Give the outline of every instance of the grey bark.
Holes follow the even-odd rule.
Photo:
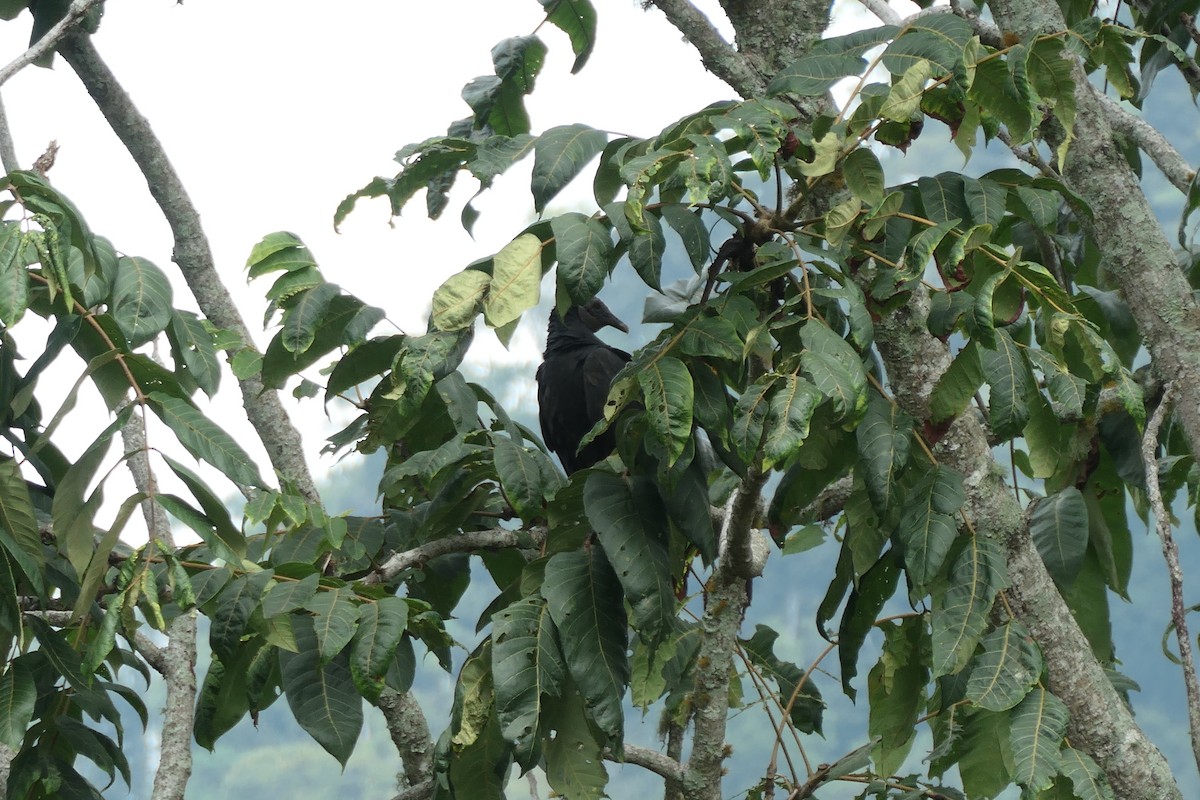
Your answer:
[[[1181,797],[1166,760],[1135,723],[1130,712],[1113,687],[1045,567],[1030,536],[1023,512],[995,463],[982,421],[969,411],[958,418],[933,450],[939,462],[963,473],[969,514],[978,532],[996,539],[1005,547],[1010,586],[1006,591],[1012,612],[1027,626],[1044,655],[1051,689],[1071,711],[1069,734],[1072,746],[1090,755],[1100,765],[1117,796],[1125,800],[1167,800]],[[876,340],[888,371],[889,384],[902,408],[918,420],[929,419],[929,396],[951,361],[946,345],[928,333],[929,295],[922,289],[917,289],[907,305],[883,317],[876,325]]]

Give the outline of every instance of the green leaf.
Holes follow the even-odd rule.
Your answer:
[[[963,348],[955,357],[948,368],[939,380],[930,399],[930,417],[932,422],[940,422],[957,417],[965,410],[984,381],[984,373],[976,342],[972,340],[967,342]]]
[[[551,128],[538,137],[535,143],[535,157],[531,182],[535,211],[540,215],[548,203],[607,145],[607,133],[578,123]]]
[[[41,595],[44,590],[45,555],[29,490],[16,461],[9,458],[0,458],[0,542],[17,562],[31,584]]]
[[[22,246],[22,234],[18,223],[10,221],[0,224],[0,321],[10,327],[16,324],[22,317],[29,303],[29,277],[28,272],[21,258]]]
[[[385,683],[384,678],[394,660],[397,648],[406,631],[408,615],[408,605],[402,598],[388,596],[373,602],[365,603],[359,607],[357,625],[352,642],[350,661],[351,674],[358,691],[369,701],[374,703],[380,695]]]
[[[975,224],[998,226],[1005,216],[1008,188],[986,178],[979,179],[963,176],[963,188],[964,198]]]
[[[315,571],[298,580],[277,580],[271,584],[261,604],[263,616],[267,618],[291,612],[304,607],[315,594],[318,587],[320,575]]]
[[[606,796],[604,791],[607,781],[607,774],[604,764],[602,745],[589,725],[586,707],[577,694],[565,694],[561,699],[551,699],[546,703],[546,726],[555,732],[555,737],[546,743],[545,750],[547,782],[556,795],[573,800],[598,800]]]
[[[683,362],[671,356],[665,356],[649,362],[636,376],[645,399],[646,413],[651,433],[663,447],[667,455],[666,466],[672,466],[690,442],[693,416],[694,389],[691,376]]]
[[[265,570],[260,572],[238,576],[228,583],[215,598],[211,613],[210,642],[214,653],[228,664],[233,661],[252,612],[259,606],[265,589],[273,577],[273,570]]]
[[[561,475],[545,453],[539,450],[525,448],[506,437],[495,436],[494,463],[505,496],[512,505],[515,512],[524,520],[544,518],[546,501],[563,485]]]
[[[982,348],[979,352],[985,380],[991,389],[989,401],[989,420],[993,434],[1003,440],[1019,435],[1030,417],[1029,403],[1034,387],[1029,368],[1021,352],[1005,330],[997,330],[995,346]]]
[[[575,305],[582,305],[595,296],[614,266],[616,255],[609,229],[598,220],[577,212],[571,212],[555,218],[551,221],[551,228],[554,234],[558,265],[557,275],[559,282]]]
[[[479,311],[492,279],[491,275],[480,270],[467,269],[451,276],[435,291],[432,300],[432,322],[434,326],[443,331],[459,330],[470,326],[474,321]]]
[[[709,233],[699,211],[690,211],[684,205],[667,204],[660,209],[661,216],[679,237],[694,269],[698,271],[706,265],[711,257]]]
[[[171,321],[173,310],[173,293],[166,275],[156,266],[147,260],[139,257],[120,257],[114,281],[110,306],[110,313],[128,340],[131,347],[137,347],[151,340],[166,328]]]
[[[313,619],[313,628],[322,662],[328,662],[344,648],[354,636],[358,617],[358,609],[351,600],[353,593],[348,587],[322,587],[324,591],[318,591],[305,607],[316,615]]]
[[[590,0],[539,0],[546,10],[546,19],[569,35],[575,57],[571,70],[572,74],[577,73],[585,64],[594,48],[596,37],[596,12]]]
[[[708,316],[702,313],[696,313],[684,322],[678,333],[678,348],[681,353],[692,356],[720,358],[735,361],[740,360],[744,345],[733,322],[723,316]]]
[[[518,748],[528,747],[543,725],[542,720],[544,698],[559,696],[566,677],[565,668],[558,646],[556,631],[545,602],[540,596],[523,599],[492,615],[492,673],[495,686],[496,712],[504,739],[518,742]]]
[[[781,659],[773,652],[780,633],[765,625],[758,624],[751,638],[742,642],[742,648],[751,661],[763,675],[774,680],[778,688],[777,696],[792,704],[788,715],[792,723],[801,733],[821,733],[825,704],[818,689],[809,674],[792,662]]]
[[[819,391],[831,400],[834,410],[844,419],[857,420],[866,408],[868,399],[866,374],[860,358],[851,345],[827,327],[814,320],[804,325],[801,331],[801,336],[805,349],[800,359],[803,368]]]
[[[1061,759],[1060,749],[1069,719],[1069,711],[1062,701],[1041,687],[1035,687],[1011,713],[1011,744],[1014,762],[1014,779],[1029,791],[1040,791],[1048,787],[1059,770]]]
[[[537,304],[540,296],[540,283],[542,274],[541,257],[544,245],[536,235],[526,233],[516,238],[495,255],[491,285],[484,303],[485,320],[489,326],[500,328],[520,318],[523,313]]]
[[[802,96],[822,96],[836,83],[843,78],[861,73],[867,65],[865,59],[854,52],[820,52],[814,51],[787,66],[772,79],[767,89],[768,95],[791,94]]]
[[[1014,621],[1001,626],[984,637],[980,643],[981,651],[974,661],[965,695],[976,705],[992,711],[1004,711],[1017,705],[1039,679],[1044,668],[1041,654],[1024,625]]]
[[[938,677],[959,673],[968,663],[985,628],[996,596],[1007,584],[1004,557],[997,543],[992,539],[977,533],[971,536],[951,566],[945,592],[934,592],[931,614],[933,676]]]
[[[620,584],[601,548],[592,547],[588,550],[558,553],[547,561],[542,589],[550,615],[558,629],[568,670],[588,704],[589,717],[616,746],[621,742],[624,726],[621,702],[630,677],[630,668],[626,651],[627,628]]]
[[[1103,772],[1089,755],[1064,745],[1061,752],[1060,774],[1070,780],[1074,788],[1075,796],[1081,800],[1114,800],[1115,796]]]
[[[344,651],[327,663],[322,663],[311,619],[296,615],[292,620],[299,652],[293,653],[281,650],[278,654],[282,686],[293,714],[303,729],[344,766],[353,750],[362,726],[362,698],[356,690],[348,663],[350,657]]]
[[[1080,491],[1071,485],[1053,495],[1037,500],[1030,517],[1030,532],[1049,573],[1059,586],[1070,586],[1081,568],[1089,539],[1088,509]]]
[[[161,392],[151,392],[148,396],[149,404],[176,436],[180,442],[194,457],[215,467],[237,484],[263,488],[264,484],[252,460],[234,439],[187,401]]]
[[[26,731],[32,719],[37,698],[37,691],[32,671],[23,657],[19,657],[11,661],[0,680],[0,742],[15,750],[20,749]]]
[[[1024,91],[1017,85],[1006,61],[999,58],[990,58],[975,64],[975,78],[968,92],[969,98],[984,108],[1010,129],[1014,141],[1018,143],[1024,142],[1029,132],[1033,120],[1030,105],[1031,97],[1028,91]]]
[[[168,335],[172,345],[172,352],[179,370],[181,360],[188,374],[205,394],[212,398],[219,386],[221,370],[212,336],[195,314],[185,311],[173,310]]]
[[[929,61],[942,73],[951,73],[962,59],[963,49],[974,34],[970,24],[964,20],[951,14],[927,14],[911,21],[887,48],[881,58],[883,65],[894,75],[901,75],[922,59]]]
[[[921,100],[926,86],[932,74],[932,65],[927,60],[918,60],[908,67],[901,78],[892,85],[879,110],[881,117],[900,123],[907,123],[920,116]]]
[[[876,509],[882,514],[886,514],[898,501],[899,478],[908,461],[912,435],[913,420],[906,412],[877,393],[872,393],[864,419],[857,428],[858,454],[863,469],[863,477]]]
[[[297,271],[316,266],[316,262],[300,238],[295,234],[285,231],[281,231],[268,234],[254,246],[247,260],[248,277],[252,279],[273,271]]]
[[[882,202],[885,191],[885,181],[883,169],[876,155],[864,146],[849,153],[843,162],[843,174],[852,193],[866,205],[875,206]]]
[[[283,315],[279,337],[285,350],[294,354],[302,354],[314,343],[318,328],[322,323],[333,301],[340,293],[339,286],[331,283],[321,283],[300,293],[289,300]]]
[[[963,787],[970,797],[994,797],[1009,786],[1012,780],[1013,761],[1010,742],[1011,734],[1008,714],[980,711],[969,715],[964,726],[958,766],[963,782]]]
[[[647,478],[622,476],[596,471],[588,474],[584,491],[585,510],[589,522],[597,532],[605,554],[617,576],[632,611],[632,624],[644,641],[659,641],[668,633],[675,619],[675,603],[669,554],[663,535],[667,528],[666,516],[656,486]]]
[[[867,677],[870,707],[868,732],[877,742],[873,750],[877,773],[885,775],[897,774],[910,750],[915,738],[918,715],[924,706],[929,670],[925,659],[924,622],[911,618],[899,624],[884,625],[885,642],[882,655]]]
[[[751,461],[756,455],[763,438],[764,428],[769,409],[769,392],[778,376],[769,373],[758,379],[745,390],[739,398],[734,413],[734,422],[731,434],[735,450],[744,461]]]
[[[917,591],[921,592],[936,578],[957,535],[957,523],[954,515],[966,499],[961,475],[945,466],[940,466],[924,475],[906,499],[896,533],[905,546],[904,559],[907,572]]]
[[[887,550],[870,569],[866,571],[850,594],[838,630],[838,652],[841,669],[843,691],[853,701],[857,693],[850,683],[858,673],[857,661],[859,653],[868,633],[875,628],[875,623],[886,602],[894,594],[900,574],[897,556],[893,550]],[[817,620],[820,627],[823,611]],[[832,593],[827,593],[826,600],[830,599]]]
[[[786,462],[797,452],[809,434],[810,425],[814,412],[823,399],[822,393],[811,383],[794,375],[787,375],[774,383],[765,428],[765,438],[763,444],[763,467],[767,469]]]

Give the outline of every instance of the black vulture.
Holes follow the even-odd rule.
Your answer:
[[[545,443],[557,454],[567,474],[589,467],[609,455],[615,447],[615,437],[610,429],[579,450],[579,443],[602,417],[612,380],[631,358],[628,353],[605,344],[594,333],[607,325],[628,333],[628,328],[596,297],[583,305],[570,308],[562,319],[556,310],[551,311],[543,360],[537,371],[539,419]]]

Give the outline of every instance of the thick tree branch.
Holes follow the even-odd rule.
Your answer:
[[[1167,762],[1134,721],[1129,709],[1117,694],[1046,569],[1028,531],[1023,511],[995,465],[982,421],[969,411],[958,417],[933,450],[939,461],[964,475],[968,512],[978,533],[1002,542],[1006,552],[1010,586],[1007,592],[1011,609],[1028,628],[1043,653],[1052,690],[1069,708],[1071,715],[1069,734],[1073,746],[1088,753],[1102,767],[1117,796],[1127,800],[1168,800],[1181,797]],[[888,371],[889,384],[902,408],[917,420],[929,419],[929,397],[952,360],[945,344],[928,333],[927,321],[930,303],[927,291],[918,287],[907,304],[884,316],[876,325],[876,341]]]
[[[726,41],[705,15],[688,0],[650,0],[650,4],[662,11],[667,18],[697,50],[706,69],[726,83],[744,98],[760,96],[765,93],[767,81],[739,51]]]
[[[412,797],[425,797],[418,791],[422,789],[431,794],[433,787],[433,758],[434,746],[424,714],[411,692],[400,693],[386,688],[375,704],[382,712],[390,735],[402,759],[405,778],[409,788],[401,796],[413,792]]]
[[[149,189],[171,227],[175,242],[174,259],[205,316],[217,327],[236,332],[249,347],[253,338],[216,270],[212,254],[197,211],[152,129],[96,50],[90,36],[75,31],[60,43],[59,51],[76,73],[116,134],[133,157],[147,180]],[[300,436],[290,421],[277,393],[264,388],[258,375],[239,380],[245,410],[276,472],[310,501],[319,502],[319,495],[305,460]]]
[[[1169,181],[1178,189],[1186,194],[1196,172],[1174,146],[1161,133],[1142,118],[1125,109],[1115,100],[1105,95],[1096,95],[1101,107],[1112,129],[1123,134],[1133,140],[1142,151],[1146,153]]]
[[[1078,62],[1074,67],[1076,112],[1074,134],[1063,168],[1064,181],[1089,205],[1090,214],[1080,215],[1104,256],[1103,273],[1121,289],[1152,357],[1152,370],[1162,381],[1175,381],[1180,398],[1174,413],[1194,453],[1200,453],[1200,308],[1183,272],[1177,267],[1175,255],[1132,171],[1116,144],[1098,89],[1089,80]],[[1058,5],[1050,0],[1000,0],[991,6],[1001,27],[1030,42],[1036,36],[1068,29]]]
[[[1192,643],[1187,622],[1187,609],[1184,599],[1183,575],[1177,546],[1173,538],[1171,517],[1162,497],[1159,479],[1158,447],[1159,433],[1171,403],[1174,384],[1168,384],[1159,403],[1146,427],[1142,443],[1142,456],[1145,467],[1147,494],[1161,541],[1171,590],[1171,615],[1179,650],[1179,659],[1183,671],[1192,749],[1195,762],[1200,768],[1200,681],[1197,677]]]
[[[728,699],[730,660],[737,646],[737,635],[748,599],[746,581],[730,574],[719,566],[710,582],[705,611],[701,624],[703,635],[696,661],[694,691],[696,696],[693,726],[692,748],[683,779],[683,795],[691,800],[721,800],[724,761],[728,754],[726,735],[729,708]]]
[[[546,531],[541,527],[536,527],[528,531],[514,531],[498,528],[463,533],[430,542],[403,552],[395,553],[376,569],[373,574],[364,579],[364,583],[375,583],[390,580],[404,570],[416,566],[436,557],[453,553],[466,553],[482,550],[489,550],[536,545],[545,539]]]

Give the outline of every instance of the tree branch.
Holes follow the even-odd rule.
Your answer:
[[[1179,650],[1179,658],[1183,672],[1189,720],[1190,736],[1194,760],[1200,768],[1200,681],[1197,677],[1192,644],[1187,622],[1187,609],[1184,599],[1183,575],[1177,546],[1173,538],[1170,514],[1163,501],[1159,479],[1159,465],[1157,457],[1159,432],[1171,403],[1174,384],[1168,384],[1159,403],[1146,427],[1142,443],[1142,452],[1149,503],[1154,515],[1167,567],[1171,593],[1171,615]]]
[[[730,43],[726,42],[707,17],[688,0],[650,0],[649,4],[661,10],[667,18],[697,50],[706,69],[734,89],[740,96],[747,98],[764,95],[767,83],[765,79]]]
[[[62,19],[52,27],[23,53],[11,62],[0,69],[0,85],[7,81],[22,69],[48,53],[52,52],[71,30],[93,6],[97,5],[102,0],[73,0]]]
[[[1177,189],[1186,194],[1196,172],[1179,152],[1159,131],[1144,120],[1124,108],[1115,99],[1098,93],[1097,99],[1112,129],[1129,137],[1141,150],[1147,154],[1164,175]]]
[[[75,71],[112,128],[135,160],[146,179],[151,193],[169,223],[175,240],[174,259],[204,314],[213,325],[237,333],[248,348],[253,346],[249,331],[215,268],[213,257],[197,211],[146,118],[142,116],[94,47],[90,36],[75,31],[61,42],[59,52]],[[319,495],[305,460],[300,435],[291,423],[277,393],[265,389],[258,374],[239,380],[245,410],[276,472],[311,502],[319,502]]]
[[[662,777],[669,782],[681,783],[684,779],[684,768],[678,761],[664,754],[652,749],[629,744],[624,744],[623,749],[623,758],[619,758],[611,751],[606,748],[603,755],[605,759],[619,763],[623,762],[642,767]]]
[[[409,550],[393,554],[362,582],[370,584],[390,580],[404,570],[416,566],[436,557],[453,553],[467,553],[479,550],[489,550],[537,545],[544,541],[546,530],[539,526],[527,531],[514,531],[498,528],[463,533],[432,541]]]
[[[431,795],[433,787],[433,756],[434,746],[424,714],[411,692],[400,693],[386,688],[375,703],[383,714],[390,736],[402,759],[405,777],[410,788],[400,794],[401,798],[413,791],[412,797],[428,796],[417,790],[423,790]]]
[[[933,450],[939,462],[962,473],[967,496],[966,507],[979,535],[988,536],[1004,544],[1011,587],[1006,591],[1012,611],[1027,626],[1043,654],[1053,692],[1067,705],[1071,713],[1070,734],[1073,746],[1088,753],[1104,771],[1117,796],[1130,800],[1167,800],[1181,797],[1166,760],[1135,722],[1130,711],[1117,694],[1046,569],[1028,531],[1023,511],[997,471],[982,421],[969,410],[957,418]],[[887,369],[889,384],[902,408],[917,420],[929,419],[929,397],[951,361],[946,345],[928,333],[927,319],[930,305],[929,292],[918,286],[908,303],[883,316],[876,326],[876,341]],[[912,370],[912,364],[922,364],[922,370]]]
[[[882,22],[889,25],[901,25],[902,21],[901,17],[895,10],[891,9],[886,0],[858,0],[862,5]]]

